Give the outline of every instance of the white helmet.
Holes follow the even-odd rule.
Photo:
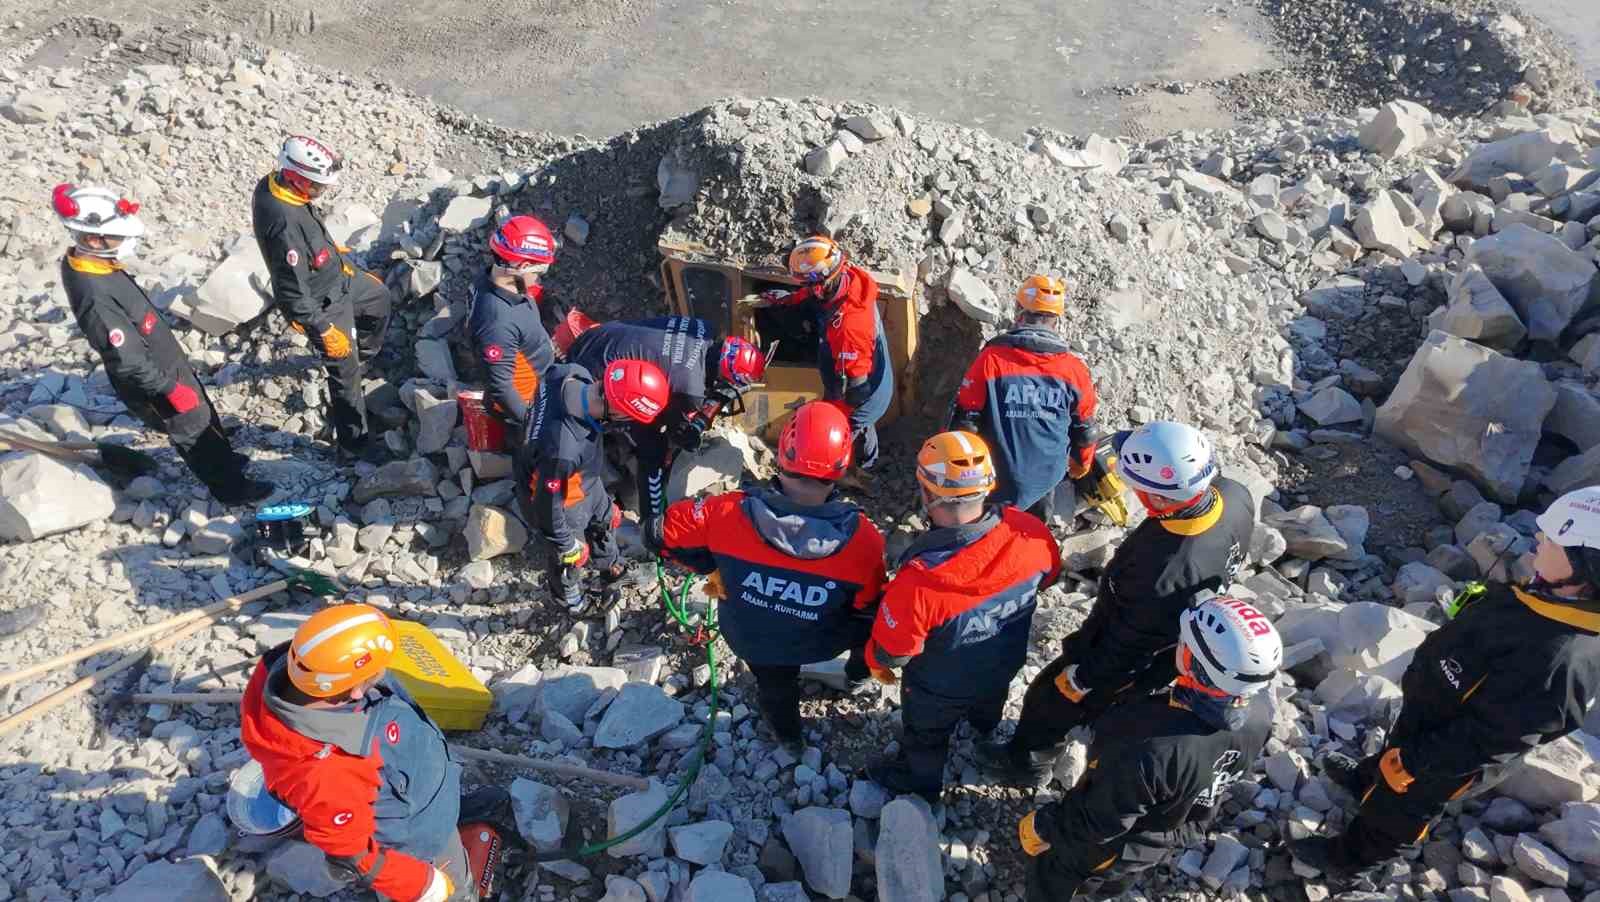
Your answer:
[[[1536,524],[1550,542],[1566,550],[1576,572],[1574,576],[1576,582],[1600,587],[1600,486],[1591,486],[1574,490],[1560,497],[1536,520]]]
[[[296,173],[315,183],[330,186],[337,184],[342,166],[340,159],[332,150],[313,137],[297,135],[286,138],[278,158],[279,169]]]
[[[1231,697],[1246,697],[1265,689],[1282,664],[1283,646],[1278,632],[1266,616],[1244,601],[1228,596],[1215,596],[1181,613],[1177,661],[1180,673]]]
[[[1204,433],[1186,424],[1167,421],[1156,421],[1138,428],[1125,439],[1118,452],[1118,472],[1135,490],[1177,501],[1187,501],[1204,492],[1218,473],[1212,443]]]
[[[301,819],[297,813],[283,804],[266,788],[264,770],[256,760],[250,759],[231,776],[225,802],[227,816],[241,834],[261,836],[284,836],[298,829]]]
[[[83,253],[109,259],[123,259],[133,254],[138,238],[145,233],[145,226],[137,215],[139,204],[123,197],[118,191],[103,187],[60,184],[52,192],[52,207]],[[101,249],[85,247],[80,239],[84,235],[98,235],[124,239],[116,249]]]

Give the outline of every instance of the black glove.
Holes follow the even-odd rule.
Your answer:
[[[668,430],[668,438],[671,443],[682,450],[692,452],[697,451],[702,445],[705,431],[709,424],[697,415],[691,415],[671,425]]]
[[[872,392],[872,388],[869,381],[864,379],[858,383],[853,382],[846,387],[843,396],[843,400],[846,405],[853,409],[860,407],[870,399]]]
[[[664,545],[664,517],[660,515],[646,516],[641,522],[641,538],[645,548],[653,554],[660,554]]]

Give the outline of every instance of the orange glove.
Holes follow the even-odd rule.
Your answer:
[[[876,644],[874,640],[869,638],[864,648],[863,655],[872,678],[881,684],[887,686],[895,686],[898,681],[897,676],[892,669],[882,668],[875,666],[876,657],[875,652]]]
[[[717,570],[707,577],[703,586],[703,592],[707,597],[721,600],[726,598],[726,590],[722,578],[720,570]]]
[[[331,325],[321,335],[324,353],[331,359],[340,360],[348,357],[352,350],[350,341],[347,335],[336,325]]]
[[[1081,688],[1074,682],[1074,676],[1076,664],[1063,669],[1054,682],[1061,694],[1074,703],[1081,703],[1091,690]]]
[[[1038,811],[1034,811],[1025,816],[1019,823],[1018,830],[1019,838],[1024,852],[1030,856],[1037,856],[1051,848],[1051,844],[1043,840],[1035,830],[1035,818]]]
[[[1380,760],[1380,771],[1389,787],[1397,794],[1404,794],[1414,781],[1414,777],[1405,769],[1401,759],[1401,751],[1397,748],[1391,748],[1383,754]]]
[[[1078,480],[1084,478],[1090,474],[1092,467],[1092,461],[1084,461],[1080,463],[1076,457],[1069,461],[1068,475],[1071,480]]]

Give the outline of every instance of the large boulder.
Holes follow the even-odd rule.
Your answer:
[[[229,254],[211,273],[196,291],[187,316],[197,328],[213,335],[221,335],[232,331],[264,313],[273,302],[270,275],[257,242],[249,236],[241,236],[235,241]]]
[[[89,466],[62,462],[38,453],[0,454],[0,539],[27,541],[70,530],[110,517],[117,505],[112,490]]]
[[[527,544],[528,534],[526,528],[520,520],[502,508],[490,505],[474,504],[470,509],[463,532],[466,540],[471,561],[484,561],[500,555],[520,552]]]
[[[1569,802],[1588,802],[1600,797],[1600,768],[1583,744],[1571,734],[1537,748],[1512,765],[1496,789],[1499,794],[1516,799],[1533,808],[1553,808]]]
[[[582,724],[589,709],[607,689],[620,689],[628,682],[625,670],[613,667],[583,667],[561,665],[544,674],[538,685],[537,701],[540,712],[557,711],[575,724]]]
[[[1560,239],[1520,223],[1473,243],[1467,254],[1468,263],[1477,265],[1517,312],[1531,340],[1555,342],[1589,299],[1596,272],[1595,266],[1585,256],[1575,253]]]
[[[1409,101],[1395,100],[1384,104],[1373,118],[1363,125],[1358,136],[1358,141],[1363,149],[1376,153],[1385,158],[1393,158],[1410,153],[1420,147],[1428,138],[1428,125],[1432,115],[1425,107]]]
[[[1574,489],[1596,484],[1600,484],[1600,446],[1578,455],[1568,457],[1544,478],[1543,484],[1558,496]]]
[[[1356,602],[1345,605],[1339,612],[1337,644],[1328,645],[1334,664],[1364,673],[1375,674],[1395,683],[1399,682],[1417,647],[1436,626],[1430,622],[1390,606],[1368,602]]]
[[[1420,240],[1420,233],[1407,224],[1391,193],[1387,191],[1377,192],[1371,202],[1358,212],[1354,225],[1355,234],[1364,248],[1380,251],[1401,259],[1407,258],[1416,250]]]
[[[648,789],[628,794],[615,799],[608,808],[608,836],[617,837],[634,828],[648,819],[668,801],[667,788],[652,778]],[[607,855],[617,858],[640,856],[647,858],[660,858],[665,850],[666,820],[657,821],[644,831],[628,840],[608,848]]]
[[[875,853],[875,866],[879,902],[935,902],[944,898],[944,879],[940,849],[939,831],[925,803],[903,797],[887,803],[881,811],[881,823]]]
[[[538,852],[547,852],[561,848],[568,826],[570,815],[570,803],[557,788],[520,777],[514,780],[509,788],[516,825],[521,836]]]
[[[626,749],[637,746],[666,732],[679,724],[684,717],[684,704],[666,695],[660,687],[644,683],[627,683],[605,711],[594,737],[595,748]]]
[[[1456,275],[1449,288],[1449,302],[1432,326],[1451,334],[1502,351],[1512,351],[1527,335],[1527,330],[1516,310],[1479,266],[1469,266]]]
[[[220,879],[213,859],[207,856],[195,856],[176,862],[158,860],[141,867],[127,880],[100,898],[102,902],[170,902],[177,899],[186,902],[229,902],[231,896]]]
[[[1488,193],[1489,185],[1494,178],[1511,173],[1535,174],[1554,162],[1572,162],[1582,157],[1582,148],[1576,128],[1566,122],[1558,122],[1546,128],[1514,135],[1477,146],[1449,177],[1449,181],[1460,186]]]
[[[1556,402],[1544,424],[1544,432],[1566,438],[1574,444],[1580,453],[1588,451],[1600,445],[1600,399],[1581,383],[1564,381],[1551,384],[1556,393]]]
[[[1278,530],[1286,541],[1288,553],[1308,561],[1315,561],[1330,557],[1341,557],[1350,550],[1349,544],[1328,519],[1321,509],[1313,505],[1304,505],[1288,511],[1267,515],[1262,519],[1265,524]]]
[[[352,498],[358,504],[365,504],[379,497],[394,496],[434,496],[438,478],[437,471],[433,464],[424,458],[413,458],[405,460],[386,463],[370,474],[359,479],[352,492]]]
[[[801,867],[806,883],[815,891],[830,899],[845,899],[850,893],[853,856],[853,831],[850,813],[845,810],[812,806],[783,817],[782,828],[784,839]]]
[[[1540,836],[1570,859],[1593,865],[1600,865],[1600,804],[1579,802],[1570,802],[1562,806],[1560,819],[1546,822],[1539,827]]]
[[[1545,417],[1555,403],[1555,394],[1537,363],[1516,360],[1435,329],[1417,351],[1387,402],[1376,412],[1376,434],[1418,456],[1438,464],[1458,468],[1500,501],[1515,502],[1525,481]]]

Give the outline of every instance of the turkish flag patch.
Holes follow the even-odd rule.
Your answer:
[[[324,248],[317,252],[312,262],[312,268],[319,270],[325,266],[329,262],[331,255],[328,249]]]
[[[292,267],[297,266],[301,260],[297,250],[291,247],[287,252],[285,258],[287,263]]]
[[[119,348],[123,346],[125,342],[125,334],[120,328],[112,328],[108,334],[108,340],[111,346],[115,348]]]
[[[488,362],[493,363],[500,361],[504,355],[503,349],[497,345],[492,344],[486,346],[483,351],[483,356]]]
[[[151,335],[156,325],[157,318],[153,311],[148,311],[141,322],[140,329],[141,333],[146,336]]]
[[[349,811],[342,811],[335,814],[332,819],[332,823],[336,826],[345,826],[353,820],[353,812]]]
[[[549,492],[554,493],[560,490],[561,486],[560,480],[552,479],[545,482],[545,487]]]
[[[399,742],[401,734],[400,729],[397,722],[392,721],[385,727],[385,737],[390,744],[394,745]]]

